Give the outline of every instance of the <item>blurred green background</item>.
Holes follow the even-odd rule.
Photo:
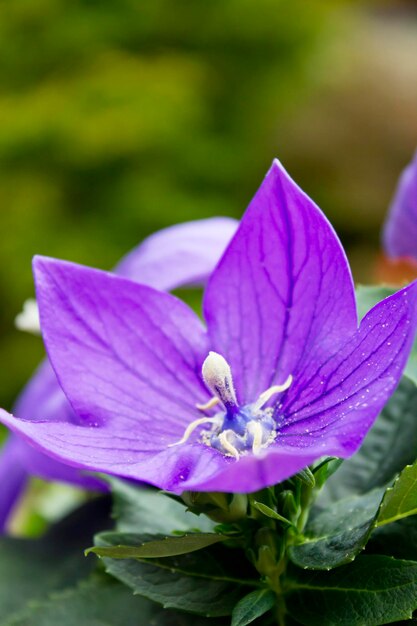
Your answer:
[[[13,321],[24,300],[33,294],[30,260],[35,252],[109,269],[122,255],[153,230],[181,221],[217,215],[240,216],[274,157],[278,156],[303,188],[320,204],[335,225],[347,247],[357,279],[371,279],[380,226],[399,173],[417,145],[417,11],[416,2],[338,2],[334,0],[170,0],[16,0],[0,3],[0,406],[8,408],[41,357],[42,341],[14,330]]]

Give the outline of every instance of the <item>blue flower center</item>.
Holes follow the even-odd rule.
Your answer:
[[[213,393],[213,397],[205,404],[196,406],[200,410],[205,412],[220,404],[223,408],[213,416],[207,416],[196,420],[187,427],[183,437],[177,444],[185,443],[196,428],[203,425],[210,424],[209,428],[204,428],[200,434],[201,443],[218,450],[225,455],[238,459],[242,455],[251,452],[257,455],[275,440],[277,434],[276,423],[273,417],[273,408],[264,408],[272,397],[288,389],[292,381],[291,375],[283,385],[276,385],[263,392],[254,403],[241,406],[238,403],[233,383],[232,373],[229,365],[222,355],[211,351],[203,364],[202,375],[207,388]]]
[[[255,410],[253,405],[242,406],[232,415],[226,412],[220,412],[214,415],[213,428],[201,431],[201,441],[205,444],[218,450],[224,454],[238,459],[243,454],[251,451],[257,455],[275,439],[277,432],[272,409]]]

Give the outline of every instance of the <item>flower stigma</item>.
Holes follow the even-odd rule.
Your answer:
[[[237,459],[243,454],[250,452],[257,455],[275,440],[277,433],[277,424],[273,417],[273,407],[264,407],[272,397],[287,390],[292,382],[291,374],[282,385],[275,385],[263,392],[255,402],[243,406],[239,405],[234,387],[231,369],[225,358],[218,353],[211,351],[205,360],[202,367],[202,376],[207,388],[212,392],[213,396],[207,403],[195,405],[199,410],[204,412],[220,405],[220,409],[211,417],[204,417],[195,420],[187,427],[181,440],[171,445],[180,445],[187,441],[196,428],[205,424],[211,424],[210,428],[203,429],[200,434],[200,441],[206,445],[215,448],[225,455]]]

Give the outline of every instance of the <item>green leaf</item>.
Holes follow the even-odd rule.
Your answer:
[[[105,480],[111,485],[114,505],[113,516],[116,520],[116,529],[121,532],[136,532],[156,534],[170,534],[173,530],[186,531],[197,529],[203,531],[209,531],[213,529],[214,523],[204,516],[199,517],[187,510],[185,506],[162,493],[151,489],[138,487],[113,477],[106,476]]]
[[[312,488],[315,486],[315,477],[311,470],[307,467],[300,471],[292,478],[297,479],[298,479],[302,482],[308,486]]]
[[[48,600],[33,604],[21,617],[6,623],[2,622],[1,626],[71,626],[138,626],[139,624],[157,626],[210,626],[212,622],[203,618],[163,609],[158,605],[144,598],[133,595],[130,589],[110,577],[103,574],[82,582],[78,587],[69,589],[53,594]]]
[[[332,457],[327,457],[322,461],[312,468],[312,472],[314,476],[315,481],[315,485],[318,489],[322,488],[327,481],[339,468],[343,462],[343,459]]]
[[[302,540],[290,548],[289,553],[291,560],[300,567],[316,569],[330,569],[353,560],[366,544],[373,529],[387,525],[417,514],[417,462],[402,471],[392,486],[385,489],[378,488],[364,495],[344,499],[336,502],[326,509],[313,509]]]
[[[376,525],[381,526],[392,523],[407,517],[417,514],[417,461],[412,465],[408,465],[400,474],[392,486],[387,489],[383,498],[377,520]]]
[[[0,537],[0,623],[21,611],[27,602],[45,598],[52,592],[73,585],[81,578],[89,574],[95,564],[84,557],[83,552],[86,545],[91,542],[93,534],[108,525],[109,503],[108,499],[98,499],[85,505],[54,526],[44,537],[35,540]]]
[[[367,553],[388,555],[400,559],[409,559],[417,561],[417,516],[412,516],[390,524],[374,529],[367,545]]]
[[[165,607],[183,610],[211,617],[230,615],[235,605],[245,592],[248,586],[256,587],[259,583],[248,578],[254,575],[247,561],[241,559],[239,552],[217,546],[212,546],[198,552],[148,561],[143,561],[136,559],[116,559],[104,558],[106,571],[128,586],[135,592],[161,604]],[[105,538],[99,535],[96,540],[99,546],[111,546],[112,536]],[[141,545],[148,537],[137,536],[137,544]]]
[[[246,626],[269,611],[275,604],[276,598],[275,594],[269,589],[259,589],[250,593],[239,601],[233,610],[231,626]]]
[[[293,546],[288,550],[291,561],[300,567],[306,568],[327,570],[352,561],[366,545],[378,514],[378,509],[384,493],[384,489],[378,489],[364,495],[346,499],[335,503],[328,509],[319,512],[311,517],[306,527],[303,542]]]
[[[153,616],[155,605],[145,599],[134,596],[128,588],[107,576],[103,575],[81,583],[78,587],[69,589],[53,594],[46,601],[33,603],[31,607],[26,609],[21,617],[0,626],[54,626],[58,624],[62,626],[99,626],[138,626],[138,613],[145,624],[149,623]]]
[[[397,621],[411,619],[412,613],[417,607],[417,562],[398,560],[383,556],[359,556],[355,562],[335,569],[329,572],[306,571],[292,567],[286,587],[286,605],[291,616],[305,626],[376,626],[392,623]]]
[[[359,320],[376,304],[382,300],[396,292],[399,289],[385,286],[367,286],[359,285],[356,289],[356,296]],[[413,347],[404,373],[413,383],[417,385],[417,338]]]
[[[274,519],[283,523],[286,525],[292,526],[292,524],[289,520],[282,516],[278,513],[268,506],[260,502],[252,501],[252,506],[264,515],[269,518]]]
[[[149,559],[175,556],[189,553],[200,550],[216,543],[223,541],[228,538],[219,534],[213,533],[201,533],[187,534],[180,536],[166,536],[150,535],[148,541],[143,541],[143,535],[138,535],[131,533],[121,533],[112,532],[100,534],[100,539],[106,543],[111,543],[111,547],[101,546],[97,546],[86,550],[86,554],[92,552],[101,557],[107,557],[119,559],[134,558]]]
[[[400,383],[399,387],[381,413],[373,427],[366,437],[360,449],[352,458],[345,461],[339,469],[327,482],[319,498],[319,503],[328,504],[335,500],[366,492],[378,486],[385,485],[408,464],[413,463],[416,457],[417,443],[417,421],[416,417],[417,395],[417,389],[415,385],[404,377]]]

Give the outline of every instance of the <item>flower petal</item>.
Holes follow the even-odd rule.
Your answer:
[[[358,447],[379,413],[399,382],[412,346],[417,326],[417,280],[415,282],[379,303],[364,317],[356,333],[337,354],[318,365],[310,378],[296,380],[286,397],[281,408],[282,418],[280,436],[284,445],[292,445],[304,448],[322,441],[323,453],[344,457],[352,454]]]
[[[36,423],[14,418],[0,409],[0,421],[20,434],[38,448],[57,459],[71,465],[143,481],[175,493],[180,493],[186,490],[201,491],[219,491],[245,493],[258,490],[289,477],[323,455],[321,448],[317,446],[307,450],[302,449],[270,447],[264,459],[251,456],[243,457],[237,462],[202,444],[187,445],[170,448],[147,455],[143,455],[142,441],[137,438],[133,429],[120,433],[108,425],[94,429],[67,423]]]
[[[159,434],[155,435],[149,427],[145,433],[138,419],[138,428],[131,424],[129,428],[123,428],[118,420],[95,428],[63,422],[31,422],[13,417],[0,409],[0,421],[36,447],[40,455],[44,452],[57,460],[72,466],[143,481],[173,492],[180,493],[185,489],[190,478],[203,484],[231,461],[215,450],[201,444],[195,444],[167,447]]]
[[[236,231],[239,222],[230,218],[220,217],[183,223],[162,230],[150,236],[139,246],[123,258],[116,267],[115,272],[119,275],[159,289],[168,291],[181,286],[204,284]]]
[[[400,179],[389,213],[383,232],[383,245],[388,255],[393,258],[404,257],[411,257],[417,260],[417,151],[414,159],[404,171]]]
[[[243,457],[237,462],[232,462],[217,468],[217,472],[209,476],[200,475],[195,472],[182,486],[184,490],[195,491],[214,491],[238,493],[250,493],[272,486],[289,478],[308,466],[316,460],[323,456],[323,452],[320,446],[314,446],[308,449],[296,449],[290,446],[286,447],[271,446],[261,458],[251,455]]]
[[[1,411],[0,420],[42,451],[75,467],[118,473],[174,489],[193,465],[202,464],[200,447],[195,452],[193,446],[167,447],[182,437],[185,428],[193,419],[201,417],[195,405],[208,399],[208,393],[201,380],[201,365],[208,351],[205,331],[198,317],[184,304],[172,296],[106,273],[59,261],[37,258],[34,263],[38,298],[45,341],[52,362],[59,370],[60,381],[75,410],[76,421],[32,421],[15,418]],[[205,447],[208,457],[224,457]]]
[[[239,399],[241,403],[253,401],[272,384],[284,382],[289,374],[297,376],[301,363],[321,361],[338,347],[345,336],[355,331],[357,321],[352,279],[343,249],[330,224],[318,208],[291,179],[276,160],[244,216],[236,234],[209,281],[205,297],[204,308],[213,349],[224,356],[231,366]]]
[[[4,532],[9,517],[14,507],[25,487],[28,479],[28,472],[21,462],[20,455],[20,448],[23,443],[19,438],[13,437],[11,440],[7,441],[2,450],[0,457],[0,482],[1,486],[0,493],[0,533]]]
[[[20,455],[20,461],[26,472],[30,475],[50,480],[68,483],[79,486],[83,488],[95,491],[107,491],[108,487],[106,483],[90,474],[82,468],[74,467],[63,463],[56,460],[47,454],[45,454],[21,437],[13,433],[8,441],[18,440],[20,445],[19,449]]]
[[[137,435],[150,438],[150,428],[155,436],[182,435],[183,426],[200,416],[195,405],[209,396],[201,380],[200,367],[208,351],[205,331],[199,319],[184,303],[170,295],[105,272],[37,256],[34,262],[35,277],[44,339],[53,366],[57,372],[59,380],[81,423],[100,426],[108,421],[119,423],[125,428],[139,428]],[[148,444],[155,449],[154,441]]]
[[[28,420],[39,421],[61,421],[78,422],[57,381],[56,376],[49,362],[45,359],[38,368],[20,395],[15,404],[14,409],[14,413]]]
[[[78,421],[57,381],[55,373],[46,359],[39,367],[19,397],[14,408],[14,413],[32,421],[65,421],[77,423]],[[29,474],[50,480],[57,480],[77,484],[90,489],[103,489],[103,483],[90,476],[83,474],[79,470],[57,462],[53,459],[43,454],[15,435],[12,435],[0,453],[0,466],[3,460],[3,455],[7,455],[7,445],[17,446],[19,462]]]
[[[277,442],[265,450],[262,458],[248,455],[237,462],[199,443],[171,448],[154,446],[154,450],[144,449],[143,441],[134,427],[122,428],[118,420],[110,421],[96,428],[70,423],[36,423],[17,419],[0,412],[0,419],[11,428],[18,431],[48,453],[73,465],[143,480],[178,493],[184,490],[251,492],[284,480],[323,455],[349,456],[356,449],[398,381],[406,361],[417,325],[417,282],[377,305],[364,319],[360,328],[338,354],[324,363],[315,380],[305,388],[305,396],[288,398],[287,405],[299,403],[298,410],[294,405],[287,424],[282,426]],[[328,383],[323,390],[320,382],[324,376]],[[309,395],[311,390],[315,390],[316,397]]]
[[[189,222],[164,229],[147,238],[120,261],[114,272],[138,282],[162,289],[173,289],[190,285],[196,282],[205,282],[216,264],[237,227],[238,222],[229,218],[211,218],[211,219]],[[46,360],[37,370],[15,404],[14,413],[25,419],[55,421],[78,421],[56,380],[55,372]]]
[[[205,283],[237,228],[238,221],[228,218],[212,218],[177,225],[162,230],[150,236],[123,258],[116,268],[115,273],[150,286],[168,290],[190,285]],[[59,421],[78,422],[58,382],[54,372],[48,361],[44,361],[35,373],[18,399],[14,408],[14,414],[27,420]],[[21,455],[22,460],[28,472],[48,479],[63,480],[83,485],[88,488],[100,488],[103,484],[67,465],[62,464],[36,450],[22,441],[20,446],[23,451]]]

